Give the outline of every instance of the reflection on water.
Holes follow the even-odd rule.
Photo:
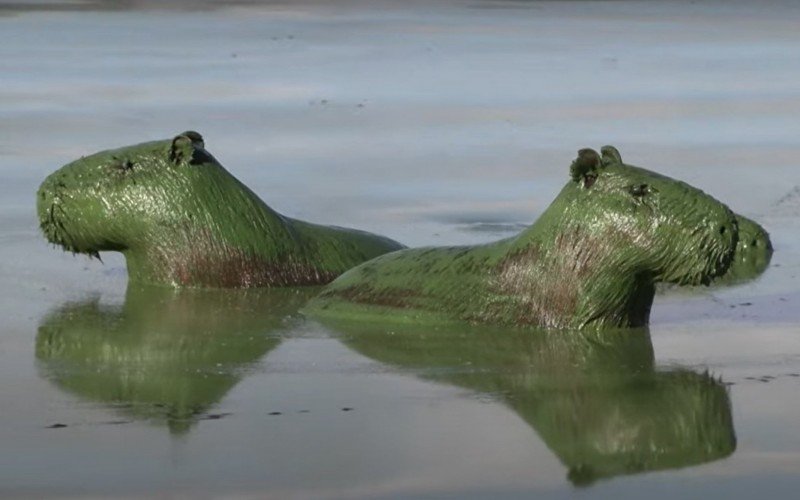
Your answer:
[[[297,309],[314,293],[313,289],[229,291],[176,291],[164,288],[129,287],[123,306],[105,306],[94,300],[67,304],[47,315],[40,325],[36,343],[36,354],[45,377],[60,388],[90,400],[113,406],[129,417],[165,423],[172,433],[187,432],[198,419],[221,417],[207,413],[243,376],[249,367],[280,343],[282,334],[293,326]]]
[[[326,321],[326,325],[341,333],[344,342],[358,352],[378,361],[412,370],[423,378],[444,382],[488,394],[509,406],[534,429],[568,469],[568,478],[574,485],[588,485],[599,479],[618,475],[690,466],[723,458],[733,453],[736,443],[728,391],[724,384],[707,373],[698,373],[685,368],[660,369],[655,366],[652,346],[648,330],[586,332],[499,330],[482,327],[445,327],[436,329],[405,325],[394,327],[390,331],[375,325]],[[492,432],[489,427],[475,432]]]
[[[720,459],[733,453],[736,442],[727,387],[713,376],[683,368],[656,368],[649,331],[640,329],[599,332],[526,330],[503,330],[491,327],[451,326],[434,328],[409,325],[394,325],[391,330],[372,324],[326,321],[346,346],[367,357],[426,379],[466,388],[508,406],[533,428],[566,468],[569,481],[580,486],[618,475],[683,467]],[[224,413],[212,413],[212,408],[248,373],[248,369],[281,342],[282,336],[301,325],[297,311],[316,289],[225,291],[201,291],[130,287],[123,305],[109,306],[94,300],[67,304],[47,315],[39,327],[35,350],[42,375],[62,390],[113,408],[128,418],[166,425],[172,433],[187,433],[198,420],[225,417]],[[491,425],[473,432],[491,432]]]

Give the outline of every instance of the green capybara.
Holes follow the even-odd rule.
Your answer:
[[[534,224],[514,237],[483,245],[409,249],[390,253],[355,267],[332,282],[304,309],[310,316],[425,321],[463,321],[562,328],[643,326],[648,323],[656,283],[664,282],[682,285],[707,284],[728,270],[738,241],[736,217],[724,204],[690,185],[623,162],[617,149],[606,145],[601,155],[590,149],[582,149],[570,169],[571,178],[558,196]]]
[[[355,265],[404,246],[387,238],[356,230],[312,224],[284,216],[276,212],[226,170],[205,148],[202,137],[197,132],[185,132],[170,140],[155,141],[97,153],[72,162],[50,175],[41,185],[37,197],[40,225],[47,239],[69,251],[97,256],[100,251],[118,251],[125,255],[130,282],[188,287],[260,287],[325,284]]]

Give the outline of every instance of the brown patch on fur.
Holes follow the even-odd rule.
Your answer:
[[[318,285],[329,283],[341,273],[332,271],[322,270],[297,255],[286,258],[278,257],[271,259],[216,241],[207,230],[193,232],[192,238],[185,234],[186,242],[169,247],[151,250],[149,260],[157,263],[158,273],[166,277],[166,281],[171,281],[182,286],[198,286],[224,288],[243,288]]]
[[[490,288],[496,293],[514,298],[517,304],[514,308],[518,315],[515,319],[516,324],[532,324],[554,327],[570,326],[571,321],[578,312],[580,292],[596,270],[602,255],[608,252],[608,242],[599,237],[592,237],[578,228],[557,235],[553,246],[545,250],[534,244],[507,256],[494,269],[495,278]]]
[[[303,262],[288,260],[277,262],[270,261],[255,255],[249,254],[237,249],[227,251],[225,256],[199,255],[190,256],[187,260],[177,261],[171,272],[178,283],[185,286],[207,286],[225,288],[269,287],[319,285],[328,283],[337,277],[339,273],[323,271]]]

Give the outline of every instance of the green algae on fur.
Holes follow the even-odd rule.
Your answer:
[[[325,284],[353,266],[377,256],[404,247],[393,240],[361,231],[313,224],[283,216],[266,205],[262,200],[227,171],[206,149],[200,133],[188,131],[169,140],[151,142],[97,153],[70,163],[49,176],[41,185],[37,197],[40,225],[47,239],[68,251],[98,256],[100,251],[118,251],[125,255],[130,281],[140,283],[195,287],[257,287]]]
[[[382,256],[351,269],[329,285],[304,310],[312,316],[337,316],[414,321],[461,321],[561,328],[646,326],[657,282],[685,285],[707,284],[728,270],[739,238],[735,215],[723,204],[690,185],[623,162],[618,151],[610,146],[602,147],[602,156],[590,149],[582,149],[570,168],[571,178],[556,199],[533,225],[511,238],[484,245],[407,249]]]
[[[735,251],[728,270],[723,274],[714,278],[709,286],[718,288],[742,284],[759,278],[768,267],[773,253],[773,249],[769,234],[763,227],[751,219],[735,213],[739,236]],[[657,293],[666,293],[682,288],[675,284],[661,283],[657,288]]]
[[[504,328],[491,325],[446,325],[394,324],[390,326],[336,318],[322,318],[322,324],[334,331],[343,343],[360,354],[424,379],[464,388],[509,408],[531,427],[566,468],[568,480],[576,486],[585,486],[610,477],[693,466],[728,457],[737,447],[728,389],[723,382],[707,373],[676,366],[658,367],[647,328],[561,331],[525,328]],[[487,432],[485,427],[474,432]]]

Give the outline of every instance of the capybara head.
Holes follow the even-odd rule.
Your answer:
[[[250,209],[254,213],[267,207],[253,193],[230,174],[205,149],[203,139],[198,132],[187,131],[169,140],[156,141],[100,152],[69,163],[46,178],[37,194],[37,206],[41,228],[49,241],[73,252],[95,255],[100,251],[122,251],[152,244],[170,245],[190,234],[198,241],[197,234],[207,233],[210,227],[220,234],[231,233],[231,237],[244,226],[255,223],[245,216]]]
[[[596,245],[606,245],[604,266],[649,276],[654,281],[681,284],[707,284],[728,269],[738,241],[738,228],[735,216],[728,207],[700,190],[685,183],[623,162],[618,151],[610,146],[604,146],[601,155],[590,149],[582,149],[570,168],[571,179],[554,205],[569,212],[570,228],[579,238],[588,238]]]

